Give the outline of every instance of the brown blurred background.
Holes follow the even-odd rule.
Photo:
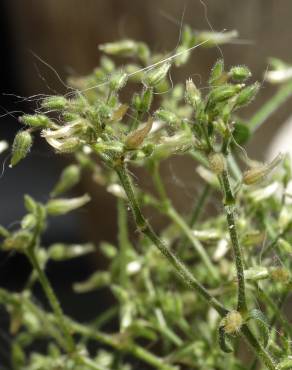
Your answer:
[[[33,103],[6,94],[10,93],[26,97],[41,93],[64,92],[64,87],[52,70],[46,63],[55,69],[64,81],[69,74],[80,75],[88,73],[98,64],[99,57],[98,44],[126,37],[148,42],[153,50],[164,51],[173,50],[178,41],[181,22],[186,23],[197,30],[210,30],[210,24],[216,31],[238,29],[240,41],[221,47],[226,65],[247,64],[253,72],[254,79],[261,81],[267,65],[267,57],[274,56],[292,63],[292,34],[291,30],[292,0],[207,0],[203,1],[197,0],[144,0],[2,0],[0,4],[1,90],[1,111],[20,111],[0,118],[0,138],[11,141],[19,126],[17,118],[21,111],[30,112],[35,108]],[[0,180],[0,193],[1,201],[0,224],[13,227],[13,222],[18,220],[23,213],[22,200],[23,194],[28,192],[41,201],[45,200],[67,159],[53,155],[44,143],[37,142],[29,159],[11,171],[6,164],[4,174]],[[47,244],[57,241],[79,241],[108,239],[115,242],[115,204],[111,196],[100,189],[94,192],[95,203],[84,211],[52,223],[43,243]],[[49,266],[48,272],[55,285],[62,294],[66,312],[85,319],[84,312],[89,316],[95,314],[96,306],[89,304],[94,299],[101,301],[100,296],[84,297],[83,304],[77,305],[70,288],[70,282],[85,278],[92,269],[85,260],[77,263]],[[193,163],[184,158],[178,158],[164,166],[163,173],[169,191],[179,209],[185,211],[195,190]],[[216,49],[197,49],[193,52],[189,65],[174,75],[175,81],[184,80],[191,75],[197,84],[203,85],[211,66],[220,55],[220,50]],[[275,114],[257,134],[249,148],[252,156],[262,159],[275,132],[292,111],[289,102]],[[0,278],[4,285],[14,289],[21,289],[23,280],[30,268],[20,256],[2,256]],[[273,93],[274,89],[264,84],[257,100],[242,113],[246,117]],[[41,62],[35,55],[39,56],[45,63]],[[106,299],[100,306],[107,305]],[[5,160],[2,154],[1,163]]]

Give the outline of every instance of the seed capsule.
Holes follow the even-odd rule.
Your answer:
[[[90,198],[88,194],[86,194],[80,197],[68,199],[55,199],[51,200],[47,203],[46,207],[48,214],[55,216],[62,215],[63,215],[76,209],[81,207],[90,201]]]
[[[143,127],[132,132],[127,135],[126,139],[125,144],[128,149],[136,149],[141,145],[151,129],[153,124],[153,119],[150,117],[147,122]]]
[[[153,87],[159,84],[166,76],[171,66],[171,64],[166,62],[167,63],[162,64],[159,66],[155,68],[155,67],[148,70],[145,77],[144,82],[147,87]]]
[[[37,115],[24,115],[18,119],[23,123],[26,125],[33,127],[39,127],[43,128],[47,127],[52,123],[50,119],[45,115],[39,114],[35,114]]]
[[[58,182],[54,188],[51,194],[54,196],[57,196],[69,190],[80,181],[80,169],[81,168],[76,165],[72,164],[65,168],[62,173]]]
[[[236,101],[236,105],[237,107],[244,106],[250,103],[254,98],[258,92],[260,87],[260,84],[257,82],[244,88],[238,95]]]
[[[31,134],[27,131],[19,131],[15,137],[13,144],[12,151],[12,157],[10,163],[10,167],[14,166],[18,163],[24,158],[26,157],[29,152],[32,145],[33,141]]]
[[[62,96],[51,96],[46,98],[45,98],[42,103],[42,107],[48,109],[56,110],[60,110],[64,109],[67,105],[67,99]]]
[[[283,156],[280,152],[279,155],[273,159],[270,163],[255,167],[248,170],[244,172],[243,177],[243,183],[247,185],[251,185],[256,184],[263,180],[282,160]]]
[[[186,81],[186,85],[185,98],[188,104],[189,103],[193,108],[197,108],[201,101],[201,94],[198,88],[197,88],[191,78]]]
[[[229,76],[231,76],[232,79],[237,82],[242,82],[248,79],[251,75],[251,73],[249,69],[245,66],[235,66],[230,69]]]
[[[225,159],[222,153],[212,153],[208,155],[209,166],[211,170],[211,171],[217,175],[221,175],[225,168]]]

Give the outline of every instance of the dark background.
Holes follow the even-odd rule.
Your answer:
[[[80,75],[88,73],[99,63],[98,44],[126,37],[146,41],[154,50],[167,51],[174,49],[178,41],[180,26],[182,21],[199,30],[210,29],[210,24],[216,31],[238,29],[241,42],[221,47],[227,65],[246,64],[251,68],[255,80],[262,81],[268,57],[275,56],[292,63],[292,34],[291,30],[292,4],[291,0],[211,0],[207,1],[155,0],[142,1],[124,0],[1,0],[0,5],[0,81],[1,85],[0,104],[1,108],[0,129],[0,140],[5,139],[11,143],[15,134],[20,127],[17,118],[23,112],[32,112],[35,103],[15,96],[29,97],[41,93],[64,92],[64,88],[52,68],[56,71],[64,81],[69,74]],[[29,193],[40,201],[45,201],[62,168],[71,159],[54,155],[45,143],[37,141],[28,159],[12,170],[7,167],[7,151],[0,156],[1,172],[4,167],[0,180],[0,224],[13,229],[24,212],[22,202],[23,194]],[[89,190],[94,198],[94,203],[73,215],[50,222],[50,227],[44,238],[45,245],[58,241],[74,242],[107,240],[116,241],[115,203],[110,195],[86,181],[76,191],[76,195]],[[71,290],[71,282],[86,278],[93,269],[104,263],[97,255],[89,261],[85,258],[72,263],[60,263],[48,266],[48,274],[61,298],[66,312],[81,320],[90,319],[111,301],[109,295],[95,294],[76,299]],[[190,194],[195,190],[193,165],[183,157],[165,165],[163,171],[168,189],[179,209],[185,211],[190,201]],[[184,80],[191,75],[197,84],[204,85],[209,69],[220,55],[219,49],[197,49],[193,52],[189,65],[173,76],[175,81]],[[30,268],[22,256],[0,254],[0,285],[16,290],[21,290]],[[275,132],[291,112],[289,101],[280,111],[275,114],[257,134],[249,148],[251,155],[262,160]],[[257,101],[244,111],[246,117],[274,92],[274,88],[264,84]],[[4,346],[0,352],[0,362],[9,339],[4,333],[5,318],[0,319],[0,331]],[[182,188],[175,180],[179,177],[184,184]],[[38,290],[37,295],[41,301],[46,302]],[[39,62],[38,55],[45,63]]]

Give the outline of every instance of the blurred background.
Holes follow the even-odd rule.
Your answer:
[[[246,63],[253,72],[253,79],[262,81],[268,57],[274,56],[292,63],[292,35],[291,28],[292,2],[288,0],[203,0],[151,0],[145,1],[123,0],[1,0],[0,5],[0,38],[1,56],[0,61],[1,95],[0,140],[12,141],[15,134],[20,127],[17,118],[22,112],[31,113],[36,105],[27,98],[39,93],[52,94],[64,92],[63,82],[70,75],[78,76],[89,73],[98,63],[100,56],[97,44],[128,38],[144,41],[157,51],[169,51],[174,49],[178,41],[181,23],[185,23],[198,30],[239,30],[239,41],[221,48],[227,66]],[[63,167],[71,160],[55,155],[44,142],[37,141],[29,158],[12,170],[8,168],[5,153],[1,155],[0,197],[1,201],[0,224],[12,228],[23,215],[23,194],[28,193],[40,201],[46,200]],[[52,222],[44,240],[45,245],[58,241],[75,242],[108,240],[112,242],[116,241],[115,203],[110,195],[86,181],[76,191],[76,195],[89,190],[94,198],[94,203],[73,215]],[[88,295],[76,300],[71,288],[71,282],[85,279],[95,267],[104,263],[97,255],[95,259],[49,265],[48,274],[60,296],[66,312],[76,318],[84,320],[92,317],[112,299],[106,295]],[[184,158],[179,158],[167,164],[163,170],[165,180],[169,191],[175,199],[175,203],[181,211],[186,211],[190,197],[195,188],[193,163]],[[175,81],[184,80],[191,76],[198,85],[204,85],[210,68],[220,56],[220,50],[214,49],[194,49],[190,62],[173,77]],[[287,102],[259,131],[249,146],[251,157],[263,160],[276,132],[291,113],[291,102]],[[0,266],[0,285],[16,290],[21,290],[30,269],[25,259],[15,255],[1,255]],[[241,113],[247,117],[276,90],[265,83],[257,100]],[[38,298],[44,301],[41,293],[36,291]]]

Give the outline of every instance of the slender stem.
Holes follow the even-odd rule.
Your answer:
[[[127,219],[127,213],[126,209],[125,202],[123,199],[119,198],[117,203],[118,213],[118,239],[120,251],[120,272],[119,270],[120,278],[120,282],[123,286],[127,286],[128,282],[128,277],[126,272],[127,256],[127,252],[129,248],[128,230]]]
[[[209,196],[211,192],[211,188],[210,184],[206,184],[196,203],[191,216],[189,224],[189,227],[193,228],[199,219],[202,211],[204,208],[205,203]]]
[[[246,324],[242,326],[241,331],[241,332],[244,337],[246,341],[254,351],[256,353],[257,357],[261,359],[262,362],[266,365],[267,369],[272,370],[278,370],[278,366],[277,365],[271,356],[259,342],[250,330],[248,326]]]
[[[115,168],[121,183],[127,195],[130,206],[137,226],[144,235],[153,242],[153,243],[168,260],[175,269],[186,284],[200,294],[202,298],[206,300],[212,307],[216,309],[221,316],[227,315],[228,311],[218,300],[211,296],[209,292],[198,281],[183,263],[167,246],[156,234],[152,229],[150,225],[146,220],[143,215],[134,192],[132,182],[124,165],[120,165]]]
[[[193,228],[199,219],[202,211],[204,208],[205,203],[209,196],[211,191],[211,188],[210,184],[206,184],[203,190],[199,196],[198,200],[196,200],[190,219],[188,224],[189,228]],[[178,247],[184,249],[186,246],[188,238],[185,236],[181,242],[180,246]]]
[[[194,248],[199,255],[208,270],[213,278],[218,281],[219,280],[218,273],[211,261],[208,255],[200,242],[196,239],[187,223],[185,221],[177,212],[173,206],[167,195],[166,191],[159,172],[159,166],[156,161],[151,167],[153,178],[154,183],[157,190],[163,203],[162,211],[179,227],[184,234],[187,239],[191,242]]]
[[[63,312],[60,304],[53,290],[49,281],[40,266],[34,248],[29,248],[27,251],[27,255],[35,271],[37,272],[38,278],[40,282],[48,300],[55,315],[59,325],[62,331],[67,344],[67,348],[68,352],[73,352],[75,349],[75,345],[72,336],[68,327],[65,321]]]
[[[223,191],[225,198],[225,210],[229,233],[234,255],[236,269],[237,273],[238,287],[238,302],[237,307],[238,311],[245,312],[247,310],[244,273],[242,252],[240,247],[238,238],[237,229],[235,221],[234,207],[235,201],[232,191],[227,170],[224,170],[222,176],[222,182]]]
[[[251,131],[254,132],[277,110],[282,104],[286,102],[286,100],[292,96],[292,82],[289,82],[284,85],[259,109],[249,121],[248,125]]]
[[[196,238],[193,234],[192,231],[184,220],[177,212],[174,208],[170,206],[167,211],[167,214],[175,224],[179,226],[179,227],[184,233],[186,237],[192,244],[198,254],[207,268],[214,280],[218,281],[219,279],[218,273],[215,267],[212,263],[209,257],[201,243]]]

